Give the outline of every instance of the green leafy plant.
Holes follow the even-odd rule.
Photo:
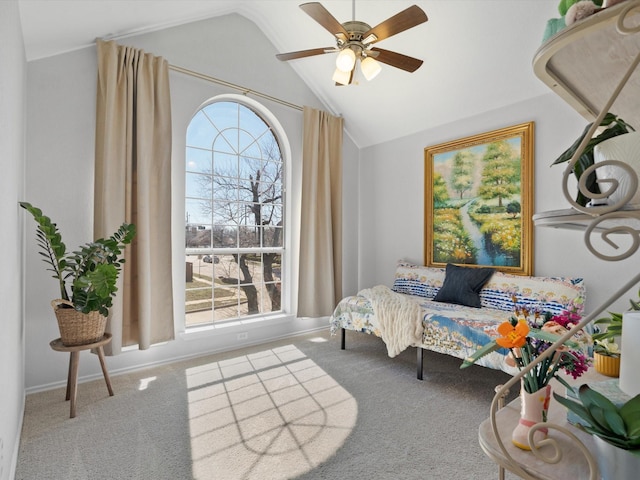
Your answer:
[[[76,251],[68,253],[56,224],[39,209],[26,202],[20,202],[20,206],[28,211],[33,217],[37,224],[36,238],[44,261],[51,267],[46,270],[53,272],[53,277],[59,282],[60,298],[72,302],[75,309],[83,313],[98,311],[106,317],[117,290],[116,283],[124,261],[123,254],[124,247],[131,242],[135,235],[135,225],[123,223],[113,235],[108,238],[103,238],[84,244]]]
[[[622,330],[623,314],[615,312],[608,312],[609,316],[600,318],[595,321],[593,325],[606,326],[606,330],[602,330],[592,335],[593,339],[599,341],[621,336]],[[640,305],[639,301],[630,300],[631,310],[640,311]],[[640,296],[640,291],[638,295]]]
[[[584,384],[578,389],[579,402],[568,399],[554,392],[554,398],[561,404],[581,418],[588,425],[581,425],[584,430],[617,447],[627,450],[637,450],[636,454],[640,455],[640,395],[635,396],[620,407],[618,407],[601,394]]]
[[[595,146],[604,141],[619,135],[629,133],[636,130],[620,118],[611,113],[607,113],[599,124],[599,127],[605,127],[603,131],[589,140],[573,169],[576,180],[579,180],[585,171],[595,163],[594,158],[594,152]],[[555,160],[552,165],[556,165],[570,161],[593,124],[593,122],[586,126],[583,132],[574,143]],[[586,186],[590,192],[596,193],[600,193],[595,172],[591,172],[586,182]],[[575,200],[580,206],[585,206],[590,200],[579,191]]]

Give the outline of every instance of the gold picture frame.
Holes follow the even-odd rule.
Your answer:
[[[449,263],[480,267],[493,267],[503,272],[524,275],[533,275],[533,223],[534,159],[534,122],[528,122],[428,147],[424,149],[425,171],[425,232],[424,243],[425,265],[442,267]]]

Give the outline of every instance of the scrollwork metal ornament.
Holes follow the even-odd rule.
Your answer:
[[[595,460],[588,449],[572,431],[564,427],[550,423],[546,424],[539,423],[531,428],[529,434],[529,442],[533,454],[539,459],[550,464],[557,464],[563,459],[562,452],[559,444],[555,438],[548,437],[537,444],[533,442],[533,433],[540,428],[555,429],[562,433],[574,441],[587,460],[590,472],[597,472],[597,464]],[[542,450],[546,445],[552,448],[553,455],[549,455],[549,453]]]
[[[593,255],[608,261],[618,261],[633,255],[640,247],[640,230],[631,226],[632,222],[640,227],[640,209],[627,208],[627,204],[634,196],[638,188],[638,176],[634,169],[626,163],[618,160],[609,160],[597,163],[586,170],[578,183],[578,188],[585,197],[596,201],[596,206],[585,207],[577,203],[569,192],[569,180],[573,173],[573,169],[585,148],[628,80],[640,63],[640,51],[585,136],[563,174],[563,194],[577,212],[593,217],[585,231],[585,243]],[[557,340],[553,345],[525,367],[504,384],[498,387],[490,408],[490,417],[491,427],[498,446],[504,457],[501,461],[501,479],[505,478],[502,466],[527,480],[540,480],[533,473],[527,470],[516,460],[508,452],[499,434],[496,415],[510,387],[519,383],[521,378],[538,364],[550,356],[570,338],[593,321],[612,304],[617,301],[628,291],[640,282],[640,273],[638,273],[600,306]],[[600,478],[597,464],[590,451],[570,429],[548,422],[535,424],[530,430],[528,439],[534,456],[545,463],[557,465],[563,458],[561,446],[556,438],[549,437],[535,444],[533,437],[534,432],[541,428],[553,429],[565,435],[575,444],[586,459],[589,470],[589,480],[596,480]],[[597,201],[608,197],[621,186],[616,179],[598,179],[598,185],[607,188],[604,192],[598,193],[590,192],[586,186],[586,179],[589,174],[604,166],[613,166],[621,168],[630,179],[629,191],[613,205],[597,205]],[[630,26],[627,22],[633,10],[640,10],[640,1],[632,0],[620,13],[617,19],[616,28],[620,36],[640,33],[640,25]],[[592,241],[592,236],[600,233],[601,240],[616,251],[620,246],[615,237],[627,236],[632,240],[622,253],[615,255],[601,253]]]
[[[626,204],[634,197],[638,187],[638,176],[636,172],[628,163],[618,160],[609,160],[597,163],[587,168],[581,176],[577,186],[580,192],[587,198],[595,202],[596,206],[582,206],[575,201],[569,191],[569,182],[575,166],[579,160],[585,148],[624,87],[640,63],[640,51],[635,58],[625,73],[611,96],[590,128],[575,152],[563,174],[563,194],[574,209],[594,218],[589,226],[585,231],[585,243],[593,255],[601,259],[609,261],[617,261],[627,258],[635,253],[640,245],[638,241],[639,231],[631,226],[631,222],[624,228],[619,227],[615,221],[613,227],[608,226],[612,223],[606,221],[612,219],[621,219],[636,220],[635,224],[640,226],[640,210],[625,209]],[[601,178],[597,180],[598,186],[607,186],[606,191],[599,193],[591,192],[586,185],[586,181],[590,174],[605,166],[615,166],[621,169],[629,178],[629,187],[625,194],[616,203],[608,205],[597,205],[598,201],[609,197],[612,193],[620,188],[619,182],[613,178]],[[631,246],[621,254],[615,255],[608,255],[597,248],[591,238],[595,232],[599,232],[604,243],[617,250],[620,246],[613,240],[612,235],[621,233],[630,235],[632,239]],[[640,2],[633,2],[629,3],[620,13],[617,19],[616,26],[619,35],[630,35],[640,32],[640,25],[628,25],[627,21],[633,10],[640,9]]]

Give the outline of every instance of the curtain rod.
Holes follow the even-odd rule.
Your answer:
[[[242,92],[246,95],[251,94],[261,98],[266,99],[297,110],[302,111],[303,107],[257,91],[250,89],[207,75],[181,67],[169,64],[169,69],[181,73],[201,79],[238,90]]]

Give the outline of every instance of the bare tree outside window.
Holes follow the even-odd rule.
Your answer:
[[[187,242],[187,256],[196,249],[210,250],[212,260],[207,269],[211,268],[210,287],[196,286],[191,290],[187,284],[187,311],[189,311],[189,292],[211,292],[212,301],[207,304],[215,313],[212,321],[281,310],[281,265],[282,261],[284,204],[283,199],[283,164],[280,146],[271,128],[254,112],[245,106],[228,102],[209,104],[194,117],[193,135],[187,134],[187,185],[186,192]],[[237,313],[229,317],[234,307]]]

